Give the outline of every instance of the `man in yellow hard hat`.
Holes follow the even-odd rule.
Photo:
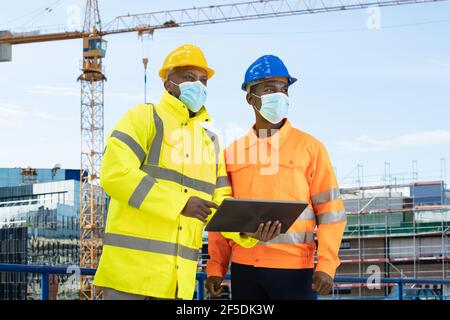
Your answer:
[[[195,287],[198,253],[202,245],[203,224],[208,221],[212,213],[225,198],[231,196],[231,189],[226,170],[223,151],[215,134],[203,127],[201,123],[211,121],[205,107],[207,82],[215,73],[208,65],[202,52],[197,46],[186,44],[176,49],[167,56],[159,73],[164,83],[165,92],[158,104],[141,104],[129,110],[110,132],[102,162],[100,184],[111,198],[106,225],[103,251],[94,281],[95,286],[104,287],[104,299],[148,299],[152,298],[175,299],[192,299]],[[252,247],[259,241],[268,241],[280,233],[279,225],[270,222],[260,226],[256,233],[249,235],[234,233],[223,233],[223,235],[245,247]]]

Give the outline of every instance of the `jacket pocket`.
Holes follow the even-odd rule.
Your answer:
[[[278,191],[280,196],[288,200],[305,201],[309,201],[309,184],[306,178],[306,171],[308,166],[307,159],[303,158],[297,154],[292,154],[280,153],[278,161],[278,172],[274,181],[274,186]]]
[[[243,198],[248,197],[251,190],[253,177],[253,165],[248,163],[243,164],[227,164],[227,171],[230,178],[233,192],[233,196],[239,198]]]

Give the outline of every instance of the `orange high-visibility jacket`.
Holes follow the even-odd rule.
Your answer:
[[[282,128],[268,138],[257,138],[253,129],[245,136],[234,142],[226,151],[227,171],[231,181],[234,198],[285,200],[310,202],[308,207],[286,233],[282,234],[268,242],[260,242],[252,248],[243,248],[231,240],[226,239],[219,233],[210,232],[208,245],[210,258],[207,264],[208,276],[224,276],[228,269],[230,254],[233,262],[258,267],[295,269],[314,268],[314,254],[316,250],[314,231],[316,231],[318,243],[316,271],[322,271],[333,277],[340,263],[338,253],[346,223],[346,214],[332,166],[327,151],[321,142],[310,135],[291,126],[287,118]]]

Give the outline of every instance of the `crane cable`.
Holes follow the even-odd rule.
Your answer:
[[[42,14],[42,10],[44,10],[44,11],[48,8],[49,8],[55,4],[56,4],[62,0],[56,0],[58,1],[53,1],[49,3],[48,4],[38,8],[30,11],[24,14],[6,21],[5,20],[1,26],[3,28],[7,26],[8,24],[13,23],[20,20],[25,18],[31,16],[31,15],[36,16],[36,14]]]
[[[42,9],[42,8],[35,14],[29,19],[22,24],[19,28],[23,28],[30,25],[30,24],[35,23],[43,18],[52,12],[60,6],[61,6],[64,0],[58,0],[50,3]]]
[[[144,103],[147,104],[147,70],[149,59],[148,59],[150,48],[150,40],[152,36],[152,35],[145,33],[141,33],[140,32],[139,37],[141,40],[142,56],[142,60],[144,67]]]

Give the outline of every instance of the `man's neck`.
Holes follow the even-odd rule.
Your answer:
[[[264,118],[257,116],[256,122],[254,127],[255,131],[255,133],[259,139],[261,132],[263,136],[264,137],[269,137],[283,126],[285,122],[285,120],[283,120],[277,124],[273,124],[264,119]]]

